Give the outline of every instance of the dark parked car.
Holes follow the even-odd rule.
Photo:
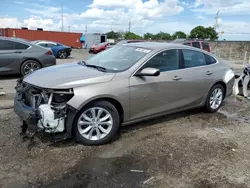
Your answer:
[[[40,46],[47,48],[50,48],[52,50],[53,54],[56,58],[59,58],[64,59],[70,56],[71,55],[71,51],[72,51],[71,47],[65,45],[60,43],[49,41],[38,40],[36,41],[31,42],[33,43]]]
[[[187,46],[191,46],[197,48],[202,49],[208,52],[211,52],[211,48],[209,44],[208,43],[208,42],[201,40],[191,40],[179,39],[178,41],[178,39],[172,42],[173,43],[177,43],[187,45]]]
[[[51,66],[56,64],[56,61],[53,55],[51,50],[44,48],[28,42],[24,40],[16,39],[12,38],[0,37],[0,75],[15,74],[19,74],[26,75],[32,72],[41,68]]]

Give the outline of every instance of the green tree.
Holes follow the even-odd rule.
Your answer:
[[[112,31],[111,31],[107,33],[106,34],[108,39],[117,39],[121,37],[120,33]]]
[[[218,34],[213,27],[210,27],[206,28],[206,33],[207,37],[205,38],[212,40],[217,40],[218,38]]]
[[[171,40],[171,35],[168,33],[162,32],[157,33],[156,35],[154,35],[153,39],[158,40]]]
[[[202,26],[198,26],[193,29],[192,30],[190,33],[190,38],[193,38],[206,39],[206,28]]]
[[[132,32],[127,32],[124,37],[126,39],[141,39],[142,37]]]
[[[196,27],[192,30],[190,34],[190,38],[194,38],[207,39],[214,40],[218,39],[218,35],[214,28],[210,27],[206,28],[202,26],[198,26]]]
[[[154,39],[154,34],[150,33],[146,33],[146,35],[145,33],[143,38],[146,39]]]
[[[180,31],[175,32],[172,36],[172,38],[173,40],[178,39],[186,39],[187,37],[187,36],[184,32]]]

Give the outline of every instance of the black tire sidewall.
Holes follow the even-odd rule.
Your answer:
[[[38,69],[41,69],[41,67],[40,63],[34,60],[26,60],[26,61],[22,63],[20,70],[22,76],[25,76],[24,71],[24,67],[27,63],[31,61],[37,64],[40,68]]]
[[[113,139],[119,128],[120,124],[120,117],[118,112],[114,105],[106,101],[98,101],[88,105],[78,112],[78,113],[75,118],[73,125],[73,135],[76,141],[85,145],[100,145],[105,144],[109,142]],[[95,141],[89,140],[81,136],[81,135],[78,130],[77,126],[78,120],[83,112],[87,110],[88,108],[92,108],[93,107],[99,107],[103,108],[108,111],[111,115],[113,119],[113,126],[110,132],[107,136],[102,139]]]
[[[63,50],[58,51],[58,55],[57,53],[58,58],[62,59],[66,59],[67,57],[67,53]],[[64,53],[65,54],[65,58],[61,58],[59,55],[61,54],[59,53]]]
[[[217,112],[220,108],[222,105],[225,95],[225,90],[221,84],[217,84],[215,85],[209,90],[206,101],[205,106],[205,108],[206,112],[211,113]],[[217,109],[212,109],[210,105],[210,99],[212,92],[216,89],[219,88],[221,89],[223,93],[223,97],[222,102]]]

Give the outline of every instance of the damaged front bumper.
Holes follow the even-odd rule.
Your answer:
[[[72,127],[74,119],[78,111],[72,107],[68,105],[66,101],[61,102],[65,98],[69,98],[68,96],[64,98],[64,94],[65,95],[73,94],[66,91],[56,91],[48,90],[40,88],[35,88],[25,83],[25,84],[18,82],[16,89],[16,93],[14,101],[14,111],[21,119],[26,126],[31,127],[36,130],[41,130],[48,133],[62,133],[66,134],[66,137],[72,137]]]

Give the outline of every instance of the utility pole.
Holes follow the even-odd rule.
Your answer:
[[[128,30],[130,34],[131,24],[131,19],[129,22],[129,29]]]
[[[214,27],[215,31],[219,26],[219,17],[220,19],[219,15],[220,11],[218,10],[216,15],[215,20],[216,21]]]
[[[70,33],[71,26],[68,26],[68,30]]]
[[[61,29],[62,33],[64,28],[63,23],[63,4],[61,4],[61,8],[62,12],[61,19],[62,22],[60,23],[62,24],[61,27]]]
[[[85,26],[85,34],[87,34],[87,23]]]

